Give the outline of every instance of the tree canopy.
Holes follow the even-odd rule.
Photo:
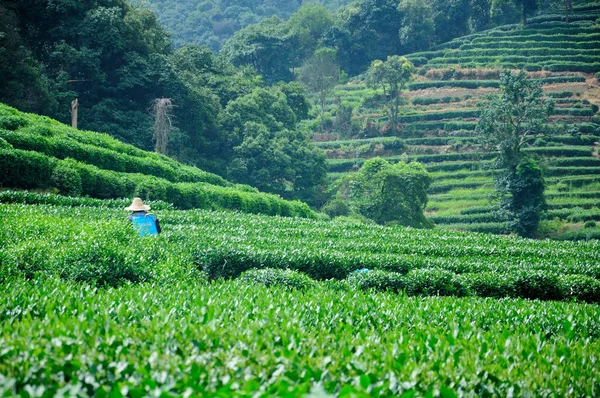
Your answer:
[[[552,109],[552,103],[542,101],[543,93],[539,82],[529,79],[525,72],[513,73],[505,70],[500,77],[500,93],[482,105],[482,112],[476,131],[481,135],[483,144],[488,150],[497,154],[497,164],[501,171],[496,176],[496,187],[501,199],[501,211],[510,223],[513,231],[522,236],[534,236],[546,206],[544,194],[545,184],[542,171],[533,158],[526,156],[522,150],[535,136],[544,133],[544,126]]]
[[[346,202],[350,210],[356,214],[384,225],[396,224],[421,228],[433,226],[431,222],[424,216],[423,211],[427,204],[427,190],[431,183],[431,178],[423,166],[416,162],[391,164],[384,159],[377,157],[366,161],[358,172],[346,177],[340,184],[335,200]]]

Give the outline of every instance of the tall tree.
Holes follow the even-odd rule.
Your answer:
[[[301,53],[301,58],[305,59],[310,57],[318,47],[318,43],[325,31],[332,27],[334,23],[333,16],[324,5],[317,3],[307,3],[303,5],[293,14],[288,22],[288,26],[291,33],[297,35],[300,46],[297,50]]]
[[[408,164],[401,162],[393,165],[381,158],[374,158],[366,161],[360,171],[345,178],[340,185],[335,201],[341,200],[345,201],[353,212],[383,225],[390,224],[396,224],[421,228],[432,226],[431,221],[426,219],[423,213],[427,203],[427,190],[431,182],[431,178],[423,166],[419,163],[413,162]]]
[[[281,81],[288,82],[294,79],[292,69],[299,64],[299,55],[297,51],[299,44],[298,37],[290,31],[286,23],[277,17],[262,20],[259,24],[249,26],[237,33],[224,44],[222,54],[235,65],[251,65],[263,78],[267,83],[272,84]]]
[[[231,101],[220,115],[221,128],[229,133],[227,143],[221,152],[228,160],[227,175],[236,182],[252,184],[265,191],[279,194],[290,199],[302,199],[311,203],[326,174],[325,159],[323,152],[311,143],[306,133],[296,129],[297,117],[282,89],[277,86],[270,88],[257,88],[252,93]]]
[[[340,76],[340,69],[336,59],[337,50],[329,48],[323,48],[316,51],[312,58],[309,59],[300,72],[300,80],[305,83],[311,96],[316,104],[320,120],[321,132],[323,132],[324,113],[327,101],[331,96],[338,81]]]
[[[434,36],[435,27],[433,19],[433,12],[430,3],[425,0],[400,0],[399,9],[402,15],[402,26],[399,33],[401,43],[406,52],[414,52],[429,48],[435,39]]]
[[[512,2],[516,6],[519,11],[521,15],[521,22],[523,26],[527,26],[527,15],[535,12],[538,8],[539,4],[539,0],[492,0],[492,8],[502,8],[503,5],[508,2]]]
[[[382,88],[387,99],[389,120],[391,129],[395,130],[397,126],[398,115],[402,91],[411,79],[415,71],[413,64],[408,61],[405,57],[395,56],[389,56],[385,62],[380,60],[373,61],[367,73],[367,82],[369,86],[376,88]]]
[[[514,226],[514,231],[522,235],[531,236],[537,228],[545,203],[543,193],[543,180],[541,173],[534,160],[526,157],[522,149],[538,134],[543,133],[545,124],[552,109],[552,103],[542,101],[543,94],[540,83],[530,79],[525,72],[514,73],[507,71],[501,74],[499,95],[490,98],[482,107],[481,115],[476,131],[481,135],[483,143],[487,150],[498,154],[497,161],[499,167],[503,170],[496,178],[496,185],[502,199],[501,206],[505,210]]]

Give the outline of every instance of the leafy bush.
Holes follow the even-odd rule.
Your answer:
[[[514,283],[515,294],[519,297],[544,300],[558,300],[563,298],[563,291],[558,276],[540,271],[534,272],[524,272],[517,276],[516,277]]]
[[[332,218],[343,216],[348,216],[351,212],[350,208],[346,202],[340,199],[334,199],[328,203],[323,207],[322,211]]]
[[[249,270],[241,274],[239,278],[242,282],[261,284],[267,286],[280,286],[292,289],[304,290],[315,286],[315,281],[303,273],[292,270],[286,269],[262,268],[264,269],[255,269]]]
[[[404,290],[406,286],[403,275],[399,273],[377,270],[357,270],[349,275],[346,280],[349,285],[357,289],[366,290],[372,289],[380,291],[388,291],[398,292]]]
[[[0,149],[0,185],[6,187],[35,188],[46,187],[50,181],[53,166],[55,162],[46,156],[36,152],[11,149]]]
[[[566,298],[576,298],[576,299],[592,303],[596,303],[600,302],[600,283],[597,279],[582,275],[567,275],[561,277],[562,296]]]
[[[515,296],[514,285],[514,278],[509,275],[505,275],[497,273],[472,273],[459,275],[460,280],[462,280],[465,286],[471,294],[482,297],[491,297],[496,298],[513,297]]]
[[[405,278],[406,288],[408,295],[419,295],[460,296],[467,295],[467,291],[461,280],[455,276],[452,272],[440,269],[417,269],[409,272]]]
[[[59,163],[54,169],[51,176],[51,186],[57,188],[60,194],[68,196],[80,196],[82,192],[82,184],[81,177],[78,171],[65,163]]]
[[[13,149],[13,146],[4,139],[2,138],[0,138],[0,149]]]

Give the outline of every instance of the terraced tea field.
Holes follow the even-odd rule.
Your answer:
[[[579,6],[570,23],[561,22],[561,15],[545,15],[531,19],[527,28],[511,25],[457,39],[429,52],[408,55],[418,68],[418,76],[405,95],[406,102],[400,109],[401,128],[393,134],[384,128],[386,121],[379,92],[367,87],[359,78],[336,88],[336,104],[354,108],[351,126],[333,123],[329,133],[315,135],[316,144],[327,152],[330,177],[334,179],[358,169],[367,158],[381,156],[389,161],[414,160],[424,163],[433,178],[427,212],[439,227],[498,233],[508,232],[506,226],[499,221],[495,211],[492,159],[495,155],[481,152],[475,130],[479,113],[478,106],[486,96],[496,91],[499,83],[497,79],[502,68],[523,68],[543,85],[545,96],[554,100],[556,106],[550,118],[552,133],[533,139],[526,151],[543,159],[549,200],[548,225],[554,235],[582,227],[585,222],[600,221],[600,158],[597,151],[600,138],[600,117],[597,112],[600,101],[600,85],[593,73],[600,71],[600,26],[597,22],[600,12],[600,5]],[[570,239],[583,239],[600,236],[598,227],[563,235]]]
[[[528,395],[595,396],[600,386],[597,361],[600,339],[600,263],[598,242],[535,241],[480,234],[372,226],[336,221],[329,222],[201,210],[178,211],[161,202],[153,203],[165,231],[159,238],[139,238],[125,221],[121,202],[6,191],[0,195],[0,300],[0,395],[44,396],[63,395],[127,396],[166,395],[239,396],[385,396]],[[541,298],[548,301],[528,300],[517,297]],[[354,272],[368,266],[371,272]]]

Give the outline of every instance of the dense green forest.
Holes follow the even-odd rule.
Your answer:
[[[289,80],[294,77],[288,71],[299,66],[315,49],[316,45],[338,48],[340,65],[350,75],[362,73],[373,59],[382,59],[391,54],[402,54],[426,49],[457,37],[502,24],[518,22],[524,13],[531,14],[539,9],[548,9],[552,0],[534,1],[481,0],[357,0],[353,2],[342,0],[323,0],[315,2],[254,0],[237,2],[234,6],[231,1],[168,0],[130,1],[134,4],[152,9],[171,34],[176,46],[192,43],[205,44],[214,51],[224,50],[235,64],[252,64],[268,81]]]
[[[171,118],[173,126],[169,139],[167,154],[177,159],[223,175],[235,181],[250,183],[266,191],[308,201],[312,200],[325,174],[324,156],[297,127],[298,121],[307,117],[309,105],[300,86],[296,84],[282,84],[272,87],[265,87],[260,77],[247,67],[236,68],[204,47],[192,45],[174,49],[168,35],[151,11],[130,6],[125,0],[97,0],[85,2],[35,0],[24,2],[0,2],[0,76],[0,100],[21,110],[48,115],[64,122],[70,121],[71,100],[79,99],[79,128],[109,132],[115,137],[144,149],[152,149],[153,118],[149,110],[152,101],[158,98],[170,98],[173,106]]]
[[[174,46],[181,46],[185,44],[194,43],[206,45],[217,53],[224,42],[237,31],[250,25],[257,23],[266,18],[276,16],[283,19],[288,19],[306,1],[298,0],[168,0],[130,0],[131,4],[153,10],[158,16],[160,21],[172,34]],[[332,11],[352,0],[316,0]]]

